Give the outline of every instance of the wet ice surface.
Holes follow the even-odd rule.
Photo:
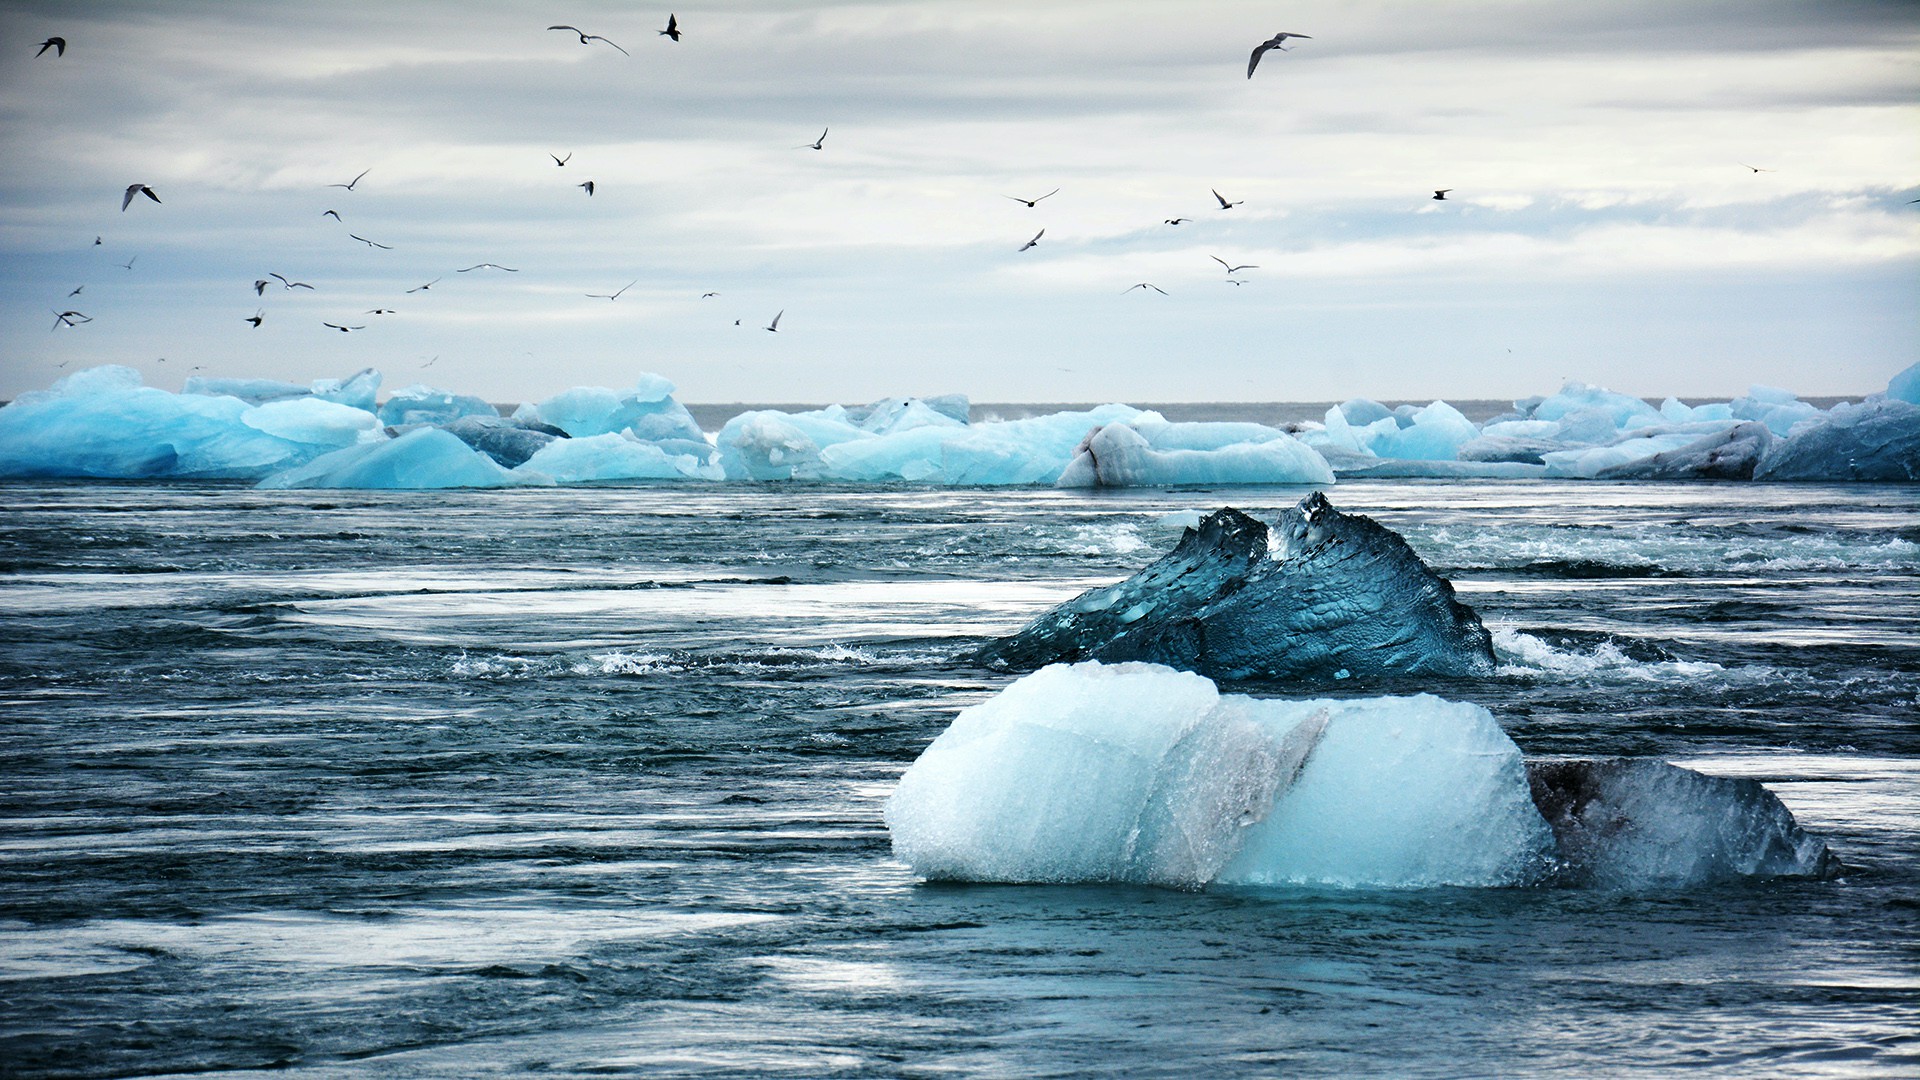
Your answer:
[[[1502,668],[1493,680],[1234,685],[1235,693],[1342,698],[1425,691],[1486,705],[1530,756],[1651,756],[1764,783],[1852,869],[1844,878],[1631,894],[1573,890],[1215,890],[924,885],[892,858],[880,811],[898,775],[960,709],[1010,681],[955,657],[1088,586],[1118,580],[1172,545],[1182,525],[1225,503],[1270,520],[1305,492],[1283,488],[1109,493],[682,486],[458,493],[257,492],[237,487],[11,485],[0,529],[0,609],[9,629],[0,667],[0,1059],[13,1074],[93,1076],[271,1068],[305,1074],[983,1075],[1400,1073],[1616,1071],[1896,1075],[1915,1071],[1920,929],[1920,491],[1874,486],[1353,482],[1331,492],[1336,505],[1392,526],[1488,620]]]

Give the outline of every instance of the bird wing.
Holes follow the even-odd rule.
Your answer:
[[[1228,208],[1231,204],[1218,193],[1217,189],[1209,189],[1220,204],[1222,208]]]
[[[1038,197],[1033,201],[1037,202],[1057,193],[1062,189],[1056,188],[1046,194]]]
[[[777,325],[784,313],[783,309],[779,312],[778,312],[770,324],[769,329],[777,329]]]
[[[1251,53],[1247,70],[1247,79],[1251,78],[1264,53],[1275,46],[1275,42],[1266,42],[1254,48]]]
[[[568,25],[554,25],[548,27],[549,30],[562,30],[571,31],[577,34],[585,34],[576,27]]]
[[[123,197],[122,212],[130,205],[131,200],[138,191],[141,186],[137,184],[128,186]]]
[[[630,55],[626,50],[610,40],[600,35],[585,35],[589,40],[599,40],[606,43],[620,51],[625,55]]]
[[[1216,256],[1208,256],[1228,269],[1228,272],[1232,272],[1232,267],[1225,261]]]
[[[286,286],[291,287],[291,284],[288,279],[276,272],[270,272],[270,277],[279,280]]]

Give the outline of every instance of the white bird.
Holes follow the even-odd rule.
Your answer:
[[[1219,209],[1227,210],[1242,204],[1245,200],[1233,201],[1231,202],[1226,199],[1215,189],[1210,190],[1220,205]]]
[[[431,286],[443,279],[437,277],[431,281],[420,286],[410,289],[404,291],[409,294],[417,292],[430,290]]]
[[[783,308],[773,319],[769,326],[764,329],[770,332],[777,332],[778,323],[785,312]]]
[[[296,288],[315,289],[312,285],[302,282],[292,281],[280,274],[270,272],[269,276],[280,281],[285,289],[290,290]]]
[[[145,184],[137,183],[127,186],[123,198],[122,211],[124,212],[130,204],[133,198],[137,195],[143,194],[155,203],[160,203],[161,201],[151,187]]]
[[[574,32],[578,35],[581,44],[588,44],[595,40],[602,41],[620,51],[625,55],[630,55],[625,49],[603,36],[588,34],[576,27],[568,25],[555,25],[547,28],[551,30],[562,30]]]
[[[343,333],[364,329],[365,325],[355,326],[347,326],[323,321],[323,325],[339,331]]]
[[[1309,35],[1286,32],[1282,32],[1255,47],[1250,56],[1246,77],[1250,79],[1264,54],[1269,50],[1278,49],[1287,51],[1282,44],[1288,38],[1310,39]]]
[[[1222,265],[1230,275],[1240,270],[1247,269],[1259,268],[1257,264],[1251,264],[1231,265],[1216,256],[1208,256]]]
[[[1127,288],[1122,292],[1129,292],[1135,289],[1150,289],[1162,295],[1170,295],[1157,286],[1147,282],[1140,282]]]
[[[817,150],[823,149],[823,144],[828,132],[831,128],[824,128],[820,137],[812,143],[795,148],[811,148]]]
[[[1031,199],[1015,196],[1004,196],[1010,199],[1021,202],[1031,208],[1036,207],[1038,202],[1059,192],[1060,188],[1056,188],[1044,195]]]
[[[483,263],[461,269],[455,272],[464,273],[479,269],[488,268],[500,270],[508,272],[518,272],[517,268],[510,268],[488,262]]]
[[[1031,239],[1027,242],[1018,250],[1023,252],[1036,246],[1039,241],[1044,234],[1044,227]]]
[[[392,250],[391,246],[378,243],[367,239],[356,234],[350,234],[351,238],[367,245],[371,248],[378,248],[384,250]]]
[[[370,168],[365,170],[351,181],[346,183],[338,183],[326,185],[326,186],[343,188],[352,192],[360,180],[371,171]]]
[[[611,300],[615,300],[623,293],[637,283],[637,279],[612,294],[584,294],[588,297],[593,298],[603,298]]]

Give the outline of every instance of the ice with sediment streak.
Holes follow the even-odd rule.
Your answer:
[[[1303,443],[1278,430],[1254,424],[1170,424],[1151,414],[1138,419],[1102,425],[1087,434],[1055,481],[1058,487],[1122,487],[1204,483],[1332,485],[1335,476],[1323,457]]]
[[[1192,888],[1212,883],[1262,885],[1318,883],[1350,886],[1499,885],[1530,879],[1551,854],[1553,835],[1532,804],[1520,753],[1483,708],[1430,697],[1282,701],[1220,695],[1210,679],[1156,665],[1088,663],[1045,667],[959,715],[904,774],[885,811],[897,856],[927,878],[1003,882],[1136,882]]]

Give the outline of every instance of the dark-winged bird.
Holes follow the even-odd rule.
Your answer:
[[[575,185],[585,190],[586,194],[591,197],[595,191],[595,182],[590,180],[577,185]]]
[[[69,293],[69,298],[80,295],[84,288],[84,284],[77,287]]]
[[[257,295],[263,296],[265,287],[270,283],[267,279],[257,279],[253,284]]]
[[[578,35],[581,44],[588,44],[595,40],[602,41],[620,51],[625,55],[630,55],[626,50],[610,40],[602,36],[588,34],[576,27],[568,25],[556,25],[547,27],[551,30],[561,30],[574,32]]]
[[[1257,46],[1252,50],[1247,69],[1247,78],[1250,79],[1264,54],[1268,51],[1275,49],[1286,51],[1281,44],[1288,38],[1310,39],[1309,35],[1286,32],[1282,32]]]
[[[1259,268],[1257,264],[1251,264],[1231,265],[1216,256],[1208,256],[1215,261],[1220,263],[1226,270],[1229,275],[1243,269],[1248,269]]]
[[[137,183],[128,186],[123,197],[122,211],[124,212],[130,204],[133,198],[137,195],[143,194],[155,203],[161,202],[156,193],[148,185]]]
[[[1141,282],[1127,288],[1122,292],[1129,292],[1135,289],[1150,289],[1162,295],[1170,295],[1157,286],[1147,282]]]
[[[417,292],[430,290],[431,286],[439,282],[442,278],[437,278],[432,281],[411,289],[404,291],[409,294]]]
[[[830,128],[824,128],[820,137],[812,143],[806,144],[798,148],[811,148],[817,150],[823,149],[824,140]]]
[[[284,276],[277,273],[270,272],[269,276],[282,282],[284,288],[288,290],[296,288],[302,288],[313,290],[313,286],[307,283],[290,280]]]
[[[677,17],[670,13],[669,20],[666,29],[656,32],[661,36],[667,36],[672,40],[676,42],[680,39],[681,34],[677,26]]]
[[[56,51],[56,56],[63,56],[67,43],[63,37],[51,36],[43,42],[36,53],[36,57],[41,55],[51,47]]]
[[[343,221],[337,211],[329,209],[323,212],[321,216],[331,216],[337,221]]]
[[[364,313],[378,315],[393,314],[397,313],[396,309],[377,308],[371,309]]]
[[[1219,208],[1223,210],[1228,210],[1234,207],[1242,204],[1245,200],[1234,201],[1230,202],[1220,195],[1217,190],[1209,189],[1220,204]]]
[[[1036,246],[1046,230],[1043,228],[1031,239],[1022,246],[1018,251],[1023,252]]]
[[[1436,189],[1432,197],[1433,200],[1444,201],[1447,193],[1455,189]]]
[[[572,152],[570,152],[564,159],[556,155],[549,154],[554,159],[557,166],[564,167],[572,156]]]
[[[1060,189],[1056,188],[1044,195],[1031,199],[1015,196],[1006,196],[1007,198],[1021,202],[1031,208],[1036,207],[1038,202],[1054,194],[1057,194]]]
[[[56,312],[56,323],[49,329],[56,329],[63,324],[70,327],[86,322],[92,321],[90,318],[76,311]]]
[[[782,309],[773,319],[769,326],[764,329],[770,332],[777,332],[778,324],[785,311]]]
[[[349,234],[351,238],[367,245],[371,248],[378,248],[384,250],[392,250],[391,246],[378,243],[367,239],[356,234]]]
[[[264,321],[264,310],[259,308],[254,316],[242,320],[248,322],[257,330]]]
[[[364,329],[365,325],[355,326],[347,326],[323,321],[323,325],[339,331],[343,333]]]
[[[343,188],[352,191],[360,180],[371,171],[370,168],[365,170],[351,181],[346,183],[336,183],[325,186]]]
[[[1172,226],[1176,226],[1193,220],[1181,217],[1173,219],[1165,219],[1164,223]]]

